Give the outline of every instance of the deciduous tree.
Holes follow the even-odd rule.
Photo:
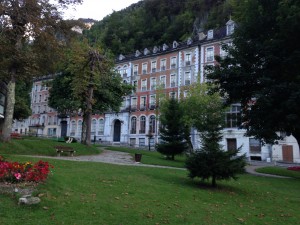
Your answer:
[[[10,139],[11,126],[14,112],[15,96],[15,84],[17,80],[30,79],[34,76],[47,74],[52,72],[57,60],[59,60],[60,49],[67,38],[73,24],[67,22],[62,20],[62,15],[59,10],[59,7],[65,7],[70,4],[80,3],[81,0],[16,0],[1,0],[0,5],[0,44],[1,48],[0,53],[0,79],[6,81],[8,90],[4,125],[1,139],[6,141]]]

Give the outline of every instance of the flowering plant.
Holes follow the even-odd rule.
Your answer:
[[[47,162],[45,162],[41,161],[41,160],[34,164],[30,162],[23,163],[15,162],[10,162],[4,161],[2,156],[0,156],[0,181],[3,181],[17,183],[25,181],[32,182],[41,182],[47,179],[48,175],[50,171],[50,168],[53,168],[53,166]]]
[[[300,171],[300,166],[291,166],[287,168],[288,170],[299,171]]]

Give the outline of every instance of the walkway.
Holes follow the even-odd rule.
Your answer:
[[[176,169],[185,170],[184,168],[180,168],[164,166],[155,165],[151,165],[139,163],[136,163],[133,158],[129,153],[114,151],[107,150],[103,148],[101,149],[103,149],[101,154],[96,155],[82,156],[78,156],[70,157],[66,156],[56,157],[40,156],[38,157],[47,158],[53,158],[61,160],[79,161],[98,162],[113,164],[121,165],[134,166],[153,167],[156,168],[165,168]],[[268,177],[283,178],[289,178],[287,177],[275,175],[259,173],[255,171],[258,168],[269,166],[273,166],[275,164],[270,163],[253,161],[249,163],[251,164],[246,166],[246,172],[253,175],[260,176]],[[285,166],[287,165],[282,165]]]

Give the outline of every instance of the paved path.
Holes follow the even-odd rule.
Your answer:
[[[67,156],[55,157],[40,156],[38,157],[47,158],[53,158],[62,160],[79,161],[100,162],[105,163],[122,165],[135,166],[151,167],[160,168],[167,168],[185,170],[184,168],[180,168],[164,166],[155,165],[151,165],[139,163],[136,163],[133,158],[129,153],[114,151],[106,150],[105,148],[101,148],[103,149],[101,154],[85,156],[77,156],[71,157]],[[277,176],[278,175],[265,174],[259,173],[255,171],[258,167],[259,168],[267,166],[273,166],[273,164],[271,163],[257,162],[250,162],[250,165],[246,166],[246,172],[253,175],[259,176],[270,177],[283,178],[287,178],[289,177]]]

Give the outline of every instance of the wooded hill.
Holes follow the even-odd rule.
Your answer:
[[[232,11],[232,0],[143,0],[120,11],[114,12],[95,24],[86,34],[91,44],[97,42],[102,44],[104,48],[110,49],[115,55],[131,53],[138,49],[143,49],[150,46],[160,45],[174,41],[183,41],[199,31],[222,26],[228,21]]]

